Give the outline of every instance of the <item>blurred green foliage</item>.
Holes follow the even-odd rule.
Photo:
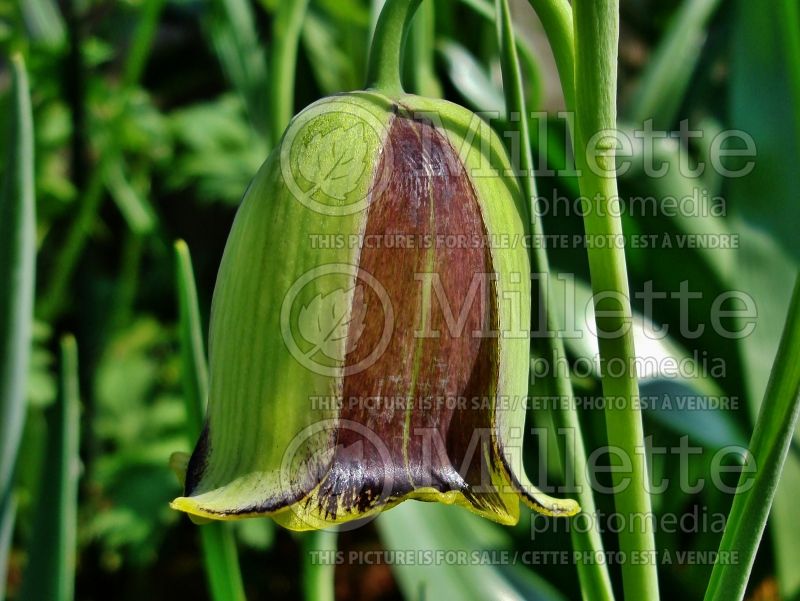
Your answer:
[[[28,412],[16,474],[17,515],[9,564],[8,595],[18,599],[36,525],[41,473],[46,467],[48,428],[59,397],[58,340],[63,332],[74,331],[80,348],[81,460],[76,599],[208,599],[196,529],[166,505],[180,488],[167,463],[172,451],[188,451],[172,240],[184,238],[192,251],[204,324],[225,239],[239,199],[281,132],[270,130],[270,90],[282,82],[273,80],[276,0],[23,0],[0,4],[0,54],[21,51],[28,65],[34,119],[37,263],[36,319],[28,382]],[[685,281],[704,298],[690,305],[690,322],[707,322],[712,300],[728,289],[744,290],[756,300],[760,319],[753,335],[733,342],[708,330],[698,338],[680,337],[681,306],[674,298],[657,302],[652,320],[672,326],[668,340],[647,352],[662,356],[703,358],[725,362],[725,375],[677,382],[655,374],[642,380],[644,394],[723,394],[741,401],[732,411],[647,410],[644,427],[654,446],[676,447],[686,435],[705,452],[689,457],[690,478],[709,478],[714,451],[747,441],[776,350],[798,260],[796,172],[800,116],[797,8],[788,1],[765,3],[731,0],[708,12],[709,2],[630,0],[622,1],[621,124],[652,116],[672,130],[684,119],[707,132],[739,127],[753,136],[759,151],[755,170],[748,177],[728,180],[709,176],[649,178],[637,166],[642,150],[635,149],[634,168],[620,180],[622,195],[685,196],[697,191],[727,199],[725,216],[624,215],[625,233],[668,235],[703,233],[737,235],[738,251],[628,249],[632,288],[652,280],[656,289],[674,291]],[[409,51],[409,70],[422,60],[424,76],[408,82],[477,110],[504,110],[491,2],[435,0]],[[460,599],[482,598],[483,585],[508,591],[508,598],[580,598],[574,564],[478,570],[467,580],[462,566],[402,567],[392,577],[385,565],[337,568],[337,596],[366,599],[433,598],[440,587],[459,586]],[[296,111],[321,96],[362,87],[369,39],[379,0],[311,0],[301,27],[292,104]],[[415,505],[389,511],[377,524],[340,536],[340,549],[437,547],[445,549],[570,550],[569,534],[563,529],[531,535],[531,516],[512,529],[501,529],[450,508]],[[301,596],[299,541],[265,520],[250,520],[234,526],[248,599],[293,599]],[[780,589],[783,599],[800,599],[800,528],[793,512],[800,489],[800,457],[795,444],[754,572],[752,590]],[[555,72],[528,4],[513,2],[530,110],[549,111],[547,136],[533,150],[541,168],[569,162]],[[732,498],[709,485],[695,495],[674,487],[652,499],[657,514],[726,515]],[[701,599],[712,565],[661,565],[663,598]],[[689,533],[656,532],[659,550],[716,550],[721,531],[704,528]],[[551,251],[553,269],[589,281],[584,248]],[[6,156],[9,124],[8,61],[0,58],[0,156]],[[577,197],[576,178],[565,174],[539,177],[542,195]],[[695,51],[680,54],[679,70],[657,50],[681,39],[675,28],[688,28]],[[588,449],[605,444],[602,411],[582,414]],[[544,216],[546,233],[582,233],[579,216]],[[652,472],[678,481],[681,468],[674,456],[653,456]],[[597,377],[575,378],[576,393],[590,397],[600,394]],[[709,139],[682,141],[694,159],[710,156]],[[656,144],[657,157],[676,165],[678,145]],[[539,473],[536,443],[526,445],[528,472]],[[560,468],[554,451],[547,454],[551,479],[558,483]],[[601,511],[612,511],[611,496],[597,495]],[[567,348],[573,360],[592,350],[573,345]],[[536,426],[551,424],[547,412],[535,412]],[[6,164],[0,166],[0,180],[9,176]]]

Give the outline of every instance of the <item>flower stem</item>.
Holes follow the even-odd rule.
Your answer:
[[[628,561],[622,565],[623,585],[626,599],[645,599],[655,601],[659,598],[654,535],[648,516],[652,515],[650,496],[646,488],[648,477],[644,451],[642,417],[637,401],[639,393],[635,370],[632,319],[624,246],[616,242],[623,241],[615,168],[615,144],[598,133],[616,128],[617,49],[619,28],[619,0],[574,0],[575,58],[575,146],[584,214],[584,221],[602,366],[615,365],[615,370],[602,369],[603,395],[614,402],[606,403],[606,421],[608,445],[624,458],[624,465],[614,467],[615,510],[630,521],[638,515],[645,528],[619,532],[620,550],[628,554]],[[590,242],[601,239],[615,242],[601,246]],[[632,553],[650,560],[631,562]]]
[[[334,601],[335,597],[334,582],[334,573],[335,565],[329,561],[324,560],[325,555],[335,553],[337,549],[337,533],[332,530],[321,530],[303,533],[302,543],[303,561],[303,570],[302,579],[304,598],[308,601]]]
[[[567,110],[571,112],[575,110],[574,84],[575,70],[575,51],[572,8],[567,0],[528,0],[541,22],[554,56],[561,84]]]
[[[381,12],[376,28],[370,53],[367,76],[367,87],[377,89],[390,96],[398,96],[404,93],[401,78],[403,52],[410,23],[413,16],[422,0],[388,0]]]

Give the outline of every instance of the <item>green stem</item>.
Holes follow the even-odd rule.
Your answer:
[[[706,601],[733,601],[743,599],[750,574],[769,515],[789,448],[800,416],[800,276],[798,274],[787,319],[775,361],[750,444],[750,450],[757,467],[757,472],[742,472],[739,483],[740,492],[735,497],[719,549],[721,557],[736,555],[736,564],[716,563],[705,596]]]
[[[542,23],[555,59],[566,107],[569,112],[575,112],[575,94],[574,90],[575,72],[575,50],[572,8],[567,0],[528,0]]]
[[[410,22],[421,0],[387,0],[380,14],[373,39],[370,54],[367,75],[367,87],[376,89],[390,96],[398,96],[404,93],[401,78],[403,52]]]
[[[574,0],[575,51],[575,96],[576,108],[575,135],[576,161],[581,174],[580,182],[591,277],[601,360],[603,393],[607,400],[606,421],[608,444],[625,458],[627,465],[617,466],[613,474],[616,511],[630,523],[638,515],[646,527],[624,530],[619,535],[620,548],[629,558],[622,566],[625,599],[655,601],[659,598],[654,536],[651,520],[646,518],[652,515],[651,502],[646,487],[648,479],[644,450],[642,416],[637,402],[639,393],[636,375],[630,297],[625,259],[621,222],[619,218],[614,143],[605,138],[595,142],[595,134],[616,129],[617,51],[619,24],[618,0]],[[633,552],[648,560],[636,563],[631,560]],[[612,240],[613,244],[592,244],[593,240]]]
[[[537,193],[526,103],[509,8],[507,0],[497,0],[497,19],[506,107],[509,117],[515,113],[519,114],[521,186],[530,203],[528,208],[533,240],[541,240],[544,233],[540,212],[536,208]],[[603,545],[596,518],[597,511],[587,470],[585,446],[576,408],[574,404],[574,394],[569,374],[560,369],[555,369],[553,382],[559,408],[554,415],[558,428],[574,435],[574,445],[566,445],[562,452],[562,466],[573,473],[581,511],[591,516],[592,528],[573,528],[571,536],[574,550],[590,552],[593,558],[603,551]],[[608,601],[614,598],[608,567],[600,561],[578,562],[578,572],[584,599]],[[552,361],[554,366],[566,365],[566,354],[562,337],[556,334],[534,339],[534,344],[543,348],[544,355]],[[533,272],[549,278],[550,268],[546,249],[543,245],[533,244],[532,261]],[[558,331],[551,309],[553,300],[542,295],[541,301],[545,303],[545,316],[548,333]],[[552,286],[546,286],[547,292],[552,291]]]
[[[329,559],[337,550],[337,532],[321,530],[302,534],[303,570],[303,584],[304,598],[308,601],[335,601],[334,581],[335,563]]]

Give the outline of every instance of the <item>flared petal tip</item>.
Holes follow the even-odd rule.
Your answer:
[[[553,517],[570,517],[578,514],[581,510],[580,506],[574,499],[556,499],[537,491],[533,493],[525,493],[521,495],[523,502],[532,509],[543,515]]]
[[[203,508],[191,497],[179,497],[170,502],[170,508],[187,514],[191,521],[196,524],[205,524],[215,520],[231,520],[236,519],[241,516],[233,515],[229,515],[209,511]]]

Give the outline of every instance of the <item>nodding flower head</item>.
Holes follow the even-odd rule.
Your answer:
[[[574,515],[579,509],[575,501],[552,499],[530,484],[522,467],[522,444],[528,388],[531,287],[523,198],[501,142],[485,121],[456,104],[403,93],[399,79],[402,39],[419,0],[388,0],[377,26],[370,63],[371,89],[321,99],[295,117],[246,192],[227,242],[214,293],[210,331],[210,387],[205,427],[186,468],[184,493],[171,506],[196,516],[220,519],[267,515],[289,529],[308,530],[364,518],[409,499],[456,504],[502,524],[518,522],[520,500],[547,515]]]

